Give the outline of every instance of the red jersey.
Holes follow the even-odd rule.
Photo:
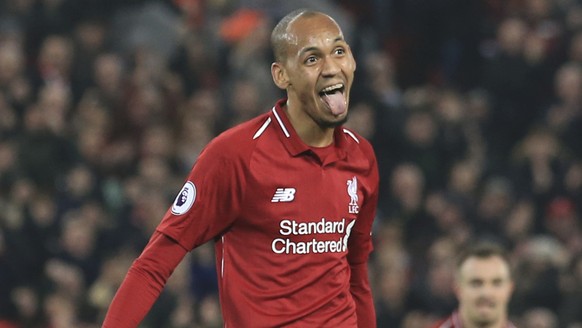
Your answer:
[[[375,327],[375,316],[367,274],[367,260],[372,249],[371,230],[378,199],[378,171],[374,153],[370,143],[354,132],[342,127],[335,129],[333,150],[322,159],[297,136],[282,107],[286,101],[281,99],[271,111],[227,131],[215,138],[201,153],[180,193],[157,229],[190,250],[212,239],[216,240],[216,259],[220,298],[225,327]]]
[[[463,326],[459,315],[457,311],[455,311],[449,317],[435,325],[431,328],[462,328]],[[507,328],[516,328],[516,326],[512,323],[508,321],[504,327]]]

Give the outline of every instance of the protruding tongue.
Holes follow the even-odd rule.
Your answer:
[[[336,92],[335,93],[329,94],[325,94],[322,98],[327,104],[333,114],[337,116],[342,114],[346,111],[347,107],[346,100],[342,92]]]

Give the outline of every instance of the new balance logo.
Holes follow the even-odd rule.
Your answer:
[[[271,202],[290,202],[294,200],[294,196],[296,192],[296,188],[277,188]]]

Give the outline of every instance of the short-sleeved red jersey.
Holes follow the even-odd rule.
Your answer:
[[[215,138],[200,155],[182,189],[157,230],[180,243],[185,249],[192,249],[212,239],[216,240],[216,258],[220,297],[225,327],[356,327],[363,322],[375,325],[375,318],[358,318],[356,313],[361,316],[375,316],[365,267],[372,248],[371,231],[378,198],[378,171],[374,153],[369,142],[354,132],[342,127],[335,128],[334,150],[322,160],[300,140],[286,116],[283,99],[269,112],[229,130]]]

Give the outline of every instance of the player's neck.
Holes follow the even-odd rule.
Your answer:
[[[291,124],[301,140],[307,145],[313,147],[325,147],[331,145],[334,139],[334,127],[323,127],[317,124],[305,111],[298,107],[294,107],[288,103],[285,107],[285,111]]]

